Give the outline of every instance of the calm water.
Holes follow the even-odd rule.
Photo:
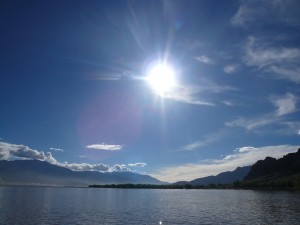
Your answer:
[[[146,190],[124,189],[99,189],[77,188],[57,188],[35,187],[0,187],[0,224],[10,225],[59,224],[59,225],[70,224],[170,224],[258,224],[300,224],[300,192],[260,191],[230,190]]]

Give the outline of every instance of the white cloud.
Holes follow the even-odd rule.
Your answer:
[[[112,168],[114,172],[129,172],[132,170],[126,166],[127,165],[121,164],[117,164]]]
[[[150,174],[151,176],[164,181],[174,182],[182,180],[188,181],[194,179],[212,175],[216,175],[222,172],[227,171],[232,171],[238,167],[250,165],[254,164],[257,161],[263,159],[268,156],[276,158],[279,158],[289,153],[296,152],[300,146],[282,145],[277,146],[253,147],[246,147],[238,148],[242,150],[236,151],[230,155],[225,156],[223,159],[216,159],[212,160],[208,163],[202,163],[204,162],[186,164],[178,166],[168,167],[164,168],[158,172]]]
[[[133,167],[143,167],[147,166],[147,163],[129,163],[128,166]]]
[[[0,160],[13,160],[17,159],[22,160],[28,160],[33,159],[37,160],[46,161],[52,164],[67,168],[76,171],[87,171],[110,172],[117,172],[132,171],[126,165],[122,164],[116,164],[113,166],[111,166],[99,163],[95,164],[83,163],[73,163],[63,162],[63,163],[58,161],[52,156],[50,152],[45,153],[42,151],[33,150],[26,146],[22,145],[10,144],[11,143],[0,142]],[[141,167],[141,162],[140,165]]]
[[[57,165],[70,169],[74,171],[92,171],[105,172],[109,172],[111,171],[111,167],[107,165],[103,164],[97,164],[79,163],[69,163],[63,162],[65,163],[57,163]]]
[[[124,147],[121,145],[114,145],[102,143],[103,144],[97,144],[87,145],[86,148],[91,149],[101,150],[110,151],[117,151],[122,149]]]
[[[244,146],[246,147],[241,147],[236,149],[235,151],[241,153],[255,150],[257,148],[249,146]]]
[[[94,164],[84,163],[69,163],[65,162],[63,163],[59,163],[55,164],[75,171],[88,171],[107,172],[130,172],[131,170],[126,165],[122,164],[116,164],[113,166],[106,165],[101,163]]]
[[[213,64],[214,63],[213,60],[212,60],[206,56],[204,55],[200,55],[202,56],[198,56],[193,59],[197,60],[199,62],[206,64]]]
[[[257,117],[251,118],[239,117],[239,118],[232,121],[228,122],[225,123],[226,126],[235,127],[243,127],[248,130],[252,130],[272,124],[276,123],[281,124],[279,123],[283,124],[285,123],[282,123],[282,117],[288,114],[292,113],[296,111],[297,97],[294,95],[290,93],[286,93],[285,95],[281,96],[271,96],[270,100],[272,103],[277,109],[273,112],[262,115]]]
[[[10,158],[10,147],[7,143],[1,142],[0,143],[0,160],[6,160]]]
[[[52,147],[48,149],[52,150],[50,151],[55,151],[64,152],[64,150],[63,149],[55,148]]]
[[[223,68],[223,69],[225,73],[230,74],[235,73],[238,67],[237,65],[228,65]]]
[[[43,151],[39,151],[31,149],[29,147],[22,145],[11,144],[3,142],[0,142],[0,160],[8,160],[16,158],[25,159],[35,159],[49,162],[50,163],[56,163],[56,159],[52,156],[50,152],[44,153]]]

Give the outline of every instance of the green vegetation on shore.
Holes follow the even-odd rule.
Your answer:
[[[249,180],[242,181],[241,188],[260,189],[264,188],[265,189],[295,189],[300,190],[300,174],[296,175],[290,176],[285,177],[273,178],[268,177],[255,179]]]
[[[141,184],[113,184],[99,185],[93,184],[95,185],[89,185],[90,188],[114,188],[133,189],[227,189],[238,188],[237,184],[239,184],[239,182],[235,182],[234,184],[226,184],[228,185],[223,184],[219,184],[199,185],[193,185],[189,184],[179,185],[173,184],[161,185]]]
[[[256,189],[289,190],[300,190],[300,178],[294,180],[288,179],[280,179],[276,181],[250,181],[243,182],[237,181],[231,184],[220,184],[198,185],[190,185],[192,184],[176,185],[171,184],[167,185],[162,185],[140,184],[111,184],[99,185],[93,184],[95,185],[89,185],[89,188],[104,188],[127,189]]]

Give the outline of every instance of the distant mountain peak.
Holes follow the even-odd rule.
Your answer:
[[[246,175],[247,175],[251,168],[251,166],[246,166],[244,167],[237,167],[235,170],[231,171],[223,172],[215,176],[209,176],[195,179],[189,182],[185,181],[176,182],[175,184],[181,185],[185,184],[198,185],[220,184],[227,184],[232,183],[238,180],[241,181],[243,180]]]

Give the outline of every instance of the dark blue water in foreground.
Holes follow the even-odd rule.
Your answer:
[[[242,224],[300,224],[300,192],[268,191],[222,190],[164,190],[110,189],[66,188],[30,187],[0,187],[0,224],[10,225],[61,224],[59,225],[72,224],[168,224]]]

